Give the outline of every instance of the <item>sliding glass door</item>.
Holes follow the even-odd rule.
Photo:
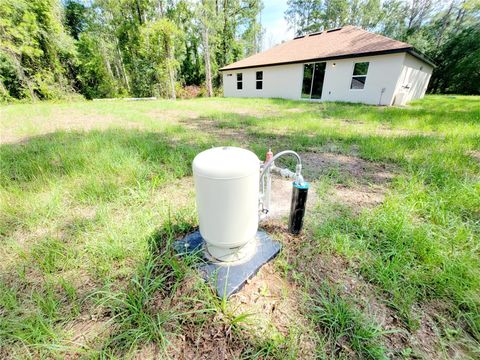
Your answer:
[[[302,88],[302,92],[301,97],[307,99],[321,99],[324,77],[325,73],[326,63],[324,62],[318,63],[304,64],[304,70]]]

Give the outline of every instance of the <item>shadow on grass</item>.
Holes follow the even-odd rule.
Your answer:
[[[195,266],[201,259],[194,256],[180,256],[173,251],[173,242],[196,228],[192,220],[175,215],[172,219],[148,238],[148,251],[143,264],[139,266],[137,274],[132,278],[126,289],[118,292],[99,291],[95,295],[99,304],[112,318],[112,332],[97,352],[103,356],[125,357],[134,355],[141,358],[151,356],[181,358],[239,358],[246,359],[269,358],[285,358],[284,340],[274,338],[268,339],[258,338],[241,325],[246,315],[235,315],[229,312],[226,301],[217,298],[215,291],[202,280]]]
[[[135,161],[144,166],[147,174],[139,173],[140,176],[161,175],[169,172],[176,176],[180,177],[190,173],[190,164],[194,156],[209,145],[207,141],[201,139],[191,143],[191,134],[180,128],[170,132],[153,132],[117,129],[102,131],[78,132],[59,132],[42,136],[34,137],[23,143],[0,145],[0,151],[2,155],[0,164],[1,186],[9,186],[39,180],[46,180],[61,176],[73,176],[77,174],[94,171],[99,174],[107,174],[112,171],[120,171],[123,166]]]

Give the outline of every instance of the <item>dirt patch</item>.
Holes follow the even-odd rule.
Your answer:
[[[205,360],[215,360],[234,359],[239,358],[243,351],[248,345],[234,333],[234,329],[224,323],[213,320],[210,322],[199,325],[194,329],[187,329],[180,334],[178,338],[172,341],[168,354],[170,358],[186,360],[194,360],[198,359]]]
[[[269,111],[263,111],[258,109],[252,110],[252,108],[235,108],[233,109],[229,109],[229,113],[237,114],[238,115],[255,117],[260,118],[271,115],[271,110]],[[223,112],[226,109],[222,109]]]
[[[209,103],[209,109],[211,109],[222,113],[235,114],[245,116],[249,116],[261,118],[274,114],[281,113],[276,106],[272,106],[261,104],[257,104],[253,107],[242,107],[237,104],[234,106],[228,103],[221,102],[216,104]]]
[[[169,339],[170,344],[166,350],[168,357],[176,359],[206,359],[210,360],[219,359],[227,359],[238,358],[244,349],[249,346],[248,341],[244,338],[243,333],[237,331],[223,319],[223,315],[220,313],[209,311],[203,314],[205,303],[202,299],[198,299],[198,295],[203,292],[197,292],[197,287],[199,279],[194,277],[187,277],[180,285],[172,296],[168,298],[158,297],[153,305],[153,309],[157,308],[159,310],[167,308],[175,309],[174,311],[186,314],[182,318],[181,330],[179,331]],[[148,356],[143,356],[140,358],[148,358]]]
[[[303,167],[308,174],[312,177],[317,177],[330,174],[335,171],[341,174],[345,174],[359,182],[367,184],[371,183],[378,184],[384,184],[390,181],[395,175],[393,166],[385,164],[371,162],[356,156],[324,152],[307,152],[299,154],[301,155]]]
[[[307,111],[307,110],[299,108],[290,108],[285,111],[288,113],[302,113]]]
[[[105,338],[109,333],[109,324],[107,320],[95,320],[87,317],[83,317],[72,322],[66,326],[65,331],[71,335],[67,342],[68,346],[71,346],[79,350],[91,348],[99,343],[99,338]]]
[[[348,206],[354,213],[358,213],[367,208],[372,208],[382,203],[384,200],[389,184],[396,174],[396,170],[394,166],[386,164],[371,162],[353,155],[347,155],[329,152],[308,152],[301,154],[304,170],[307,177],[315,179],[326,176],[335,182],[332,189],[327,195],[330,201]]]
[[[479,162],[480,162],[480,151],[476,151],[475,150],[467,152],[468,155],[473,158]]]
[[[227,144],[232,142],[233,140],[245,146],[249,145],[253,138],[249,135],[244,127],[222,127],[218,121],[213,120],[209,118],[198,118],[196,119],[185,120],[181,122],[186,128],[196,132],[200,131],[211,135],[218,139],[226,142]]]
[[[342,203],[352,209],[357,214],[366,208],[372,208],[383,203],[387,189],[382,186],[370,186],[364,185],[348,186],[340,184],[334,186],[333,191],[333,195],[334,201]]]
[[[139,360],[149,360],[162,359],[164,354],[166,354],[154,343],[149,343],[142,346],[141,346],[139,350],[135,352],[135,353],[132,357],[132,359]]]
[[[156,120],[176,122],[177,121],[195,119],[201,115],[196,111],[184,109],[183,110],[173,109],[156,109],[156,110],[149,111],[147,115]]]
[[[273,332],[277,331],[287,337],[293,330],[297,335],[297,346],[300,352],[298,356],[303,359],[310,358],[314,351],[315,345],[314,341],[309,335],[307,330],[308,324],[300,309],[301,300],[299,296],[301,292],[295,284],[289,282],[278,273],[271,262],[262,267],[258,273],[251,279],[247,283],[241,291],[235,295],[229,300],[237,315],[245,314],[249,314],[246,320],[247,326],[256,336],[266,337],[270,338]]]
[[[182,318],[182,329],[171,340],[171,344],[167,350],[169,357],[177,359],[235,359],[246,353],[254,351],[262,342],[272,338],[276,334],[287,336],[295,330],[297,344],[301,357],[306,359],[311,358],[314,348],[314,343],[305,329],[307,325],[299,309],[300,302],[298,296],[299,292],[294,285],[290,284],[275,271],[274,267],[271,263],[264,266],[257,275],[248,282],[243,289],[229,299],[227,313],[216,312],[203,315],[203,320],[199,320],[199,316],[187,315]],[[163,302],[162,307],[171,307],[179,311],[189,314],[202,311],[204,304],[201,300],[195,299],[198,294],[195,290],[195,281],[187,279],[177,290],[171,301]],[[234,322],[236,318],[241,320]]]

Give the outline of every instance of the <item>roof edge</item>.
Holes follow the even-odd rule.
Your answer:
[[[307,59],[301,60],[274,63],[258,65],[241,66],[230,68],[223,67],[218,71],[230,71],[244,69],[265,67],[274,66],[286,65],[291,64],[304,63],[320,61],[325,61],[359,57],[373,56],[380,55],[388,54],[405,52],[423,61],[431,66],[435,68],[436,64],[421,53],[416,50],[411,46],[403,48],[384,50],[380,51],[348,54],[328,57]]]
[[[413,56],[423,61],[433,67],[436,68],[437,66],[435,63],[423,54],[412,47],[412,49],[406,52]]]

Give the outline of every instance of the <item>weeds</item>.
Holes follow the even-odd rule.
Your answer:
[[[219,300],[194,272],[196,257],[180,259],[171,250],[171,242],[197,225],[192,192],[186,190],[194,155],[211,146],[245,142],[261,157],[269,146],[276,152],[287,148],[312,154],[326,152],[360,157],[364,161],[393,165],[397,170],[381,205],[374,208],[353,211],[327,195],[337,186],[354,186],[360,181],[339,166],[322,169],[320,179],[308,178],[316,183],[321,198],[316,212],[308,214],[305,243],[313,247],[312,257],[325,252],[348,259],[353,271],[374,286],[381,302],[393,310],[413,337],[421,323],[422,311],[432,300],[442,303],[447,310],[436,316],[442,329],[444,345],[462,343],[462,357],[475,357],[480,339],[480,259],[478,250],[480,234],[480,164],[474,155],[480,151],[479,98],[430,96],[405,108],[383,108],[352,104],[295,102],[276,99],[202,99],[175,102],[91,103],[16,105],[1,108],[0,130],[6,143],[0,146],[0,357],[62,357],[80,354],[87,357],[134,357],[144,346],[155,345],[163,355],[176,357],[171,348],[201,350],[200,344],[223,343],[225,354],[241,358],[298,358],[304,356],[297,337],[309,330],[294,322],[280,332],[272,323],[270,331],[262,335],[249,331],[256,314],[238,312],[227,302]],[[383,358],[390,351],[382,341],[386,333],[360,310],[351,294],[339,295],[334,286],[315,284],[317,291],[307,294],[310,298],[302,312],[321,336],[316,338],[317,357]],[[320,281],[297,269],[295,265],[312,266],[299,252],[296,259],[280,258],[277,262],[283,277],[294,281],[306,297],[309,284]],[[71,345],[70,323],[83,319],[105,321],[108,329],[91,342]],[[108,115],[108,120],[73,124],[64,115],[73,114],[79,119]],[[420,351],[407,347],[399,352],[407,357]],[[241,129],[243,139],[224,135]],[[201,129],[202,119],[208,121],[210,128]],[[259,290],[262,296],[268,297],[268,291]],[[201,127],[192,128],[194,119]]]
[[[311,320],[325,336],[327,345],[330,349],[329,351],[333,354],[347,356],[353,352],[360,358],[371,359],[386,359],[385,351],[381,343],[380,337],[381,333],[380,329],[370,322],[357,310],[349,304],[332,288],[326,285],[318,288],[311,297],[309,301],[310,315]],[[322,347],[317,350],[319,357],[323,357],[326,349]]]

